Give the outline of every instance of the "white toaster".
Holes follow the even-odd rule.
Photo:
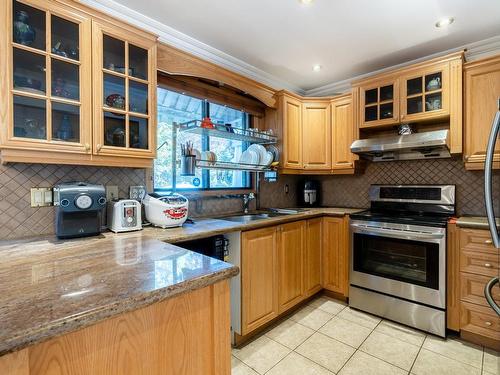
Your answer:
[[[142,228],[141,205],[138,201],[129,199],[124,199],[122,200],[113,201],[108,203],[107,212],[107,223],[110,230],[114,232],[123,232],[141,230]]]

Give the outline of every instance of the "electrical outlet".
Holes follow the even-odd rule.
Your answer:
[[[51,206],[53,203],[53,195],[52,188],[31,188],[30,192],[31,194],[31,207],[44,207]]]
[[[104,188],[106,188],[106,198],[108,202],[110,202],[114,200],[119,198],[118,195],[118,186],[110,185],[108,185]]]
[[[284,186],[284,193],[287,194],[289,193],[289,186],[290,185],[286,184]]]
[[[132,199],[139,201],[139,202],[143,200],[146,195],[146,187],[144,186],[130,186],[129,191],[129,198]]]

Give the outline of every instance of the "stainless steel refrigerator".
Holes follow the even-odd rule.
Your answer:
[[[494,194],[498,194],[498,191],[494,192],[494,188],[500,188],[500,186],[493,186],[492,179],[494,171],[493,168],[493,160],[495,147],[498,139],[499,139],[500,123],[500,97],[498,103],[498,110],[494,118],[487,147],[485,167],[485,203],[489,227],[491,232],[492,242],[497,249],[500,262],[500,227],[496,224],[494,205],[500,200],[500,196],[494,196]],[[499,274],[492,278],[485,286],[484,293],[489,304],[496,313],[496,314],[500,316],[500,306],[498,305],[498,301],[495,301],[492,296],[494,288],[500,288],[499,280],[500,274],[500,269]],[[498,215],[500,212],[496,211]]]

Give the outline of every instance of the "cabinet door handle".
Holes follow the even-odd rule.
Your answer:
[[[487,326],[492,326],[492,322],[488,321],[486,321],[485,324]]]
[[[97,144],[96,148],[98,152],[102,149],[102,145],[101,144]]]
[[[485,240],[484,243],[487,244],[492,244],[492,240]]]
[[[484,266],[488,268],[491,268],[493,266],[489,263],[485,263]]]

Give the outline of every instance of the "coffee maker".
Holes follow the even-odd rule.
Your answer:
[[[314,180],[304,180],[300,182],[298,192],[299,202],[299,206],[304,207],[315,207],[319,205],[320,197],[320,185],[318,181]]]

